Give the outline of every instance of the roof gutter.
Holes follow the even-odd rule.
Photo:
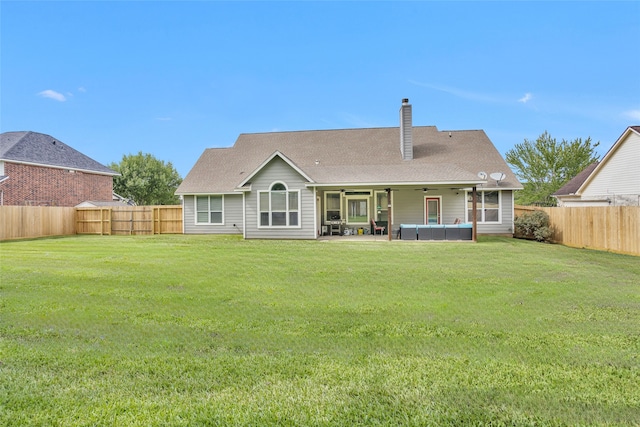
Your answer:
[[[377,187],[400,186],[449,186],[453,185],[458,186],[477,186],[487,184],[486,180],[482,181],[436,181],[438,182],[431,181],[401,182],[374,182],[356,183],[352,182],[310,183],[304,185],[309,188],[320,187]],[[502,189],[509,189],[507,188],[499,188]]]
[[[175,195],[182,196],[190,196],[211,195],[236,195],[238,194],[238,190],[233,190],[235,191],[210,191],[188,192],[174,192]],[[243,191],[245,190],[241,190],[239,191]]]

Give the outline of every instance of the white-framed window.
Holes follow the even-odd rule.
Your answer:
[[[346,222],[349,224],[368,224],[370,220],[370,212],[369,205],[371,197],[371,191],[345,191],[346,207]]]
[[[324,192],[325,200],[325,220],[329,221],[342,220],[341,197],[341,193],[336,191],[336,192]]]
[[[223,208],[224,204],[224,200],[223,195],[210,195],[206,196],[195,196],[196,224],[209,224],[222,225],[224,222]]]
[[[476,191],[476,198],[477,204],[476,206],[477,214],[476,218],[479,223],[501,223],[501,191]],[[467,222],[471,222],[473,218],[473,192],[467,192]]]
[[[375,215],[375,221],[388,221],[388,209],[389,211],[388,203],[388,195],[386,191],[382,192],[377,190],[375,193],[375,205],[374,209]]]
[[[259,227],[300,227],[300,220],[299,216],[300,208],[300,194],[299,190],[288,190],[286,184],[279,182],[275,182],[271,186],[269,191],[258,191],[259,215]]]

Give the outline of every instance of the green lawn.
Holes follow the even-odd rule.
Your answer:
[[[297,426],[552,425],[640,425],[640,258],[504,238],[483,238],[477,243],[244,241],[234,237],[182,236],[114,237],[81,236],[0,243],[0,426],[152,426],[285,425]]]

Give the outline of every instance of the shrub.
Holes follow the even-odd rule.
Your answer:
[[[539,210],[535,210],[516,217],[514,222],[515,228],[515,237],[535,240],[541,242],[549,242],[553,231],[549,226],[549,217],[547,213]]]

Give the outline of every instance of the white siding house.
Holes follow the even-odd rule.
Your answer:
[[[560,189],[554,195],[558,200],[559,206],[640,206],[640,126],[629,126],[597,165],[592,165]]]

